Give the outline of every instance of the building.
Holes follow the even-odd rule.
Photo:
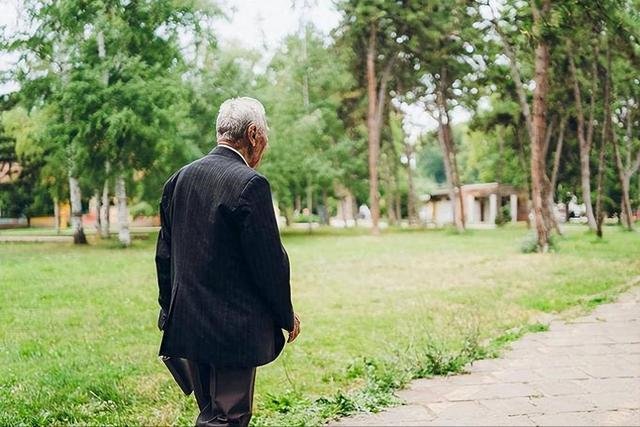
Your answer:
[[[512,186],[493,182],[495,183],[480,183],[464,185],[461,188],[465,223],[468,228],[495,228],[497,215],[501,209],[508,210],[512,222],[526,221],[528,217],[528,197],[527,193]],[[453,212],[449,195],[448,189],[439,189],[421,197],[421,207],[419,212],[421,221],[427,225],[436,226],[441,226],[453,223]]]

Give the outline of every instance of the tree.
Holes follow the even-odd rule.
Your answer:
[[[412,52],[408,49],[409,40],[413,34],[411,25],[420,25],[424,5],[419,2],[391,2],[380,0],[370,1],[352,0],[339,3],[343,18],[339,33],[358,55],[354,58],[354,67],[360,83],[366,88],[367,100],[366,120],[367,126],[369,182],[369,198],[372,221],[372,234],[378,234],[380,216],[378,170],[381,136],[384,119],[384,109],[386,105],[391,80],[401,78],[404,74],[404,70],[409,69],[414,65]]]
[[[495,10],[491,9],[490,24],[502,44],[504,54],[508,60],[510,72],[530,143],[530,160],[531,194],[538,246],[539,252],[548,252],[550,237],[553,228],[559,229],[552,209],[551,196],[551,185],[546,174],[546,158],[551,132],[548,133],[547,118],[549,89],[549,79],[551,51],[550,47],[555,35],[553,30],[557,17],[549,0],[536,1],[532,0],[529,11],[531,19],[531,36],[534,47],[533,64],[535,85],[531,107],[525,90],[521,64],[518,60],[514,41],[505,30],[508,25],[505,20],[508,16],[518,16],[522,3],[508,4],[500,18]]]
[[[85,242],[81,219],[81,180],[92,181],[87,186],[97,194],[102,190],[104,200],[108,198],[107,179],[113,175],[118,203],[120,230],[119,237],[122,244],[129,245],[127,181],[134,181],[134,175],[143,176],[152,168],[168,144],[184,147],[179,140],[181,123],[188,122],[186,105],[187,95],[182,79],[185,69],[185,57],[179,42],[179,34],[197,35],[210,32],[210,18],[217,13],[213,7],[200,8],[192,0],[177,1],[165,0],[148,3],[111,1],[86,3],[76,0],[69,0],[43,5],[36,1],[29,1],[25,8],[27,19],[33,23],[28,33],[15,35],[8,41],[12,49],[23,53],[16,75],[22,86],[21,91],[28,107],[44,105],[51,111],[47,138],[58,142],[58,148],[66,153],[75,242]],[[29,74],[28,69],[46,69],[44,74]]]
[[[599,49],[597,43],[593,49],[592,71],[589,77],[590,85],[590,100],[589,115],[585,131],[585,120],[578,74],[573,56],[575,54],[569,54],[569,58],[570,68],[573,79],[573,86],[578,127],[577,132],[579,141],[580,155],[582,194],[585,205],[588,223],[590,228],[595,231],[597,227],[596,221],[591,200],[590,167],[590,158],[591,148],[593,144],[595,105],[597,80],[597,59],[599,55]]]
[[[482,35],[474,26],[479,17],[472,1],[458,0],[428,2],[421,25],[409,43],[419,64],[414,72],[417,76],[417,83],[410,91],[410,98],[414,96],[425,104],[427,109],[438,124],[438,139],[442,152],[454,222],[458,231],[464,231],[465,227],[464,203],[461,190],[462,182],[457,156],[457,148],[454,141],[451,120],[451,109],[465,105],[468,109],[474,109],[479,93],[477,86],[486,68],[484,48],[480,48]]]
[[[612,101],[610,131],[611,142],[613,146],[618,179],[620,183],[622,193],[620,202],[621,206],[623,224],[630,232],[633,227],[631,200],[631,178],[640,171],[640,138],[633,132],[638,128],[640,120],[640,97],[638,91],[637,79],[628,79],[624,77],[633,75],[634,65],[623,49],[610,49],[609,55],[612,63],[607,62],[607,73],[610,79],[615,85],[612,91]],[[622,50],[623,54],[615,55]]]
[[[313,212],[313,199],[320,195],[325,221],[328,220],[328,196],[335,193],[334,186],[350,185],[345,174],[353,162],[344,152],[352,149],[352,141],[347,138],[344,121],[341,112],[344,95],[350,93],[353,81],[348,71],[345,56],[332,45],[326,46],[322,38],[310,25],[303,34],[288,36],[284,45],[274,56],[263,78],[259,79],[256,90],[257,96],[264,102],[270,122],[269,152],[261,168],[269,177],[280,205],[289,222],[295,198],[306,198],[308,211]]]

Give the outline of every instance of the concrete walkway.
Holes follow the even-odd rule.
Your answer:
[[[501,358],[477,361],[469,369],[470,374],[413,381],[409,389],[398,392],[399,396],[407,405],[391,408],[378,414],[365,414],[341,420],[337,425],[348,426],[396,425],[417,426],[448,425],[512,425],[523,426],[546,425],[640,425],[640,288],[636,287],[620,297],[616,303],[601,305],[589,315],[569,322],[553,321],[548,332],[529,334],[511,346]]]

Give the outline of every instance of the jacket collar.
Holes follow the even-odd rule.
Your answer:
[[[221,155],[230,158],[237,158],[247,165],[247,167],[250,167],[246,160],[239,151],[234,148],[227,145],[222,144],[218,144],[208,153],[211,154]]]

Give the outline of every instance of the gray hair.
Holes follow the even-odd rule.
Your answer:
[[[226,139],[232,141],[241,141],[251,123],[255,124],[262,131],[267,131],[266,115],[264,107],[258,100],[248,97],[241,97],[229,99],[223,102],[220,107],[216,122],[216,131],[218,139]]]

